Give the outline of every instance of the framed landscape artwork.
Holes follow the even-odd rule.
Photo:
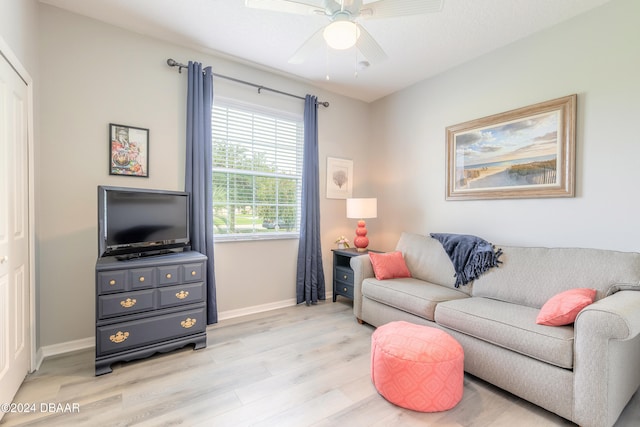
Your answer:
[[[448,127],[447,130],[446,200],[455,200],[523,198],[562,197],[573,197],[575,192],[575,144],[576,94]]]
[[[329,157],[327,157],[327,162],[326,197],[332,199],[346,199],[352,197],[353,175],[353,161],[351,160]]]
[[[109,131],[110,157],[109,175],[118,175],[142,177],[149,177],[148,166],[149,130],[130,126],[115,124],[109,124]]]

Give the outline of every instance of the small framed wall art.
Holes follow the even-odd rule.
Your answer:
[[[446,200],[453,200],[562,197],[573,197],[575,192],[575,158],[576,94],[451,126],[446,128],[447,147],[446,180]]]
[[[109,124],[110,163],[109,170],[109,175],[116,175],[142,177],[149,177],[148,163],[149,151],[149,129],[117,124]]]
[[[353,161],[351,160],[329,157],[327,157],[326,197],[330,199],[346,199],[352,197],[353,179]]]

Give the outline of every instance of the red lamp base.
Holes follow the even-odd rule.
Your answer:
[[[356,236],[353,241],[354,245],[357,249],[358,252],[365,252],[367,247],[369,243],[369,239],[366,236],[367,232],[365,220],[359,220],[357,229],[355,230]]]

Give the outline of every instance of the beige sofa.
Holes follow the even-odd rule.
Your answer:
[[[474,375],[582,426],[612,426],[640,384],[640,254],[592,249],[566,248],[539,248],[495,246],[502,249],[501,264],[467,285],[456,288],[452,263],[439,242],[431,237],[403,232],[396,249],[403,253],[411,278],[376,280],[368,254],[352,258],[351,265],[354,271],[354,313],[358,320],[376,326],[399,320],[437,327],[446,331],[459,341],[465,352],[465,371]],[[597,290],[596,301],[582,310],[573,324],[566,326],[547,326],[536,324],[536,316],[546,301],[560,292],[574,288],[593,288]]]

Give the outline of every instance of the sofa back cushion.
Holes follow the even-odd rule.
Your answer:
[[[396,250],[401,251],[404,256],[405,262],[413,278],[452,288],[469,295],[471,291],[471,284],[455,288],[455,273],[452,262],[443,248],[439,241],[428,236],[404,232],[397,243]]]
[[[473,283],[472,296],[485,297],[541,309],[545,302],[558,293],[575,288],[591,288],[597,290],[596,301],[621,289],[635,289],[640,291],[640,253],[632,253],[593,249],[571,248],[540,248],[514,247],[495,245],[503,250],[499,267],[490,269]]]

